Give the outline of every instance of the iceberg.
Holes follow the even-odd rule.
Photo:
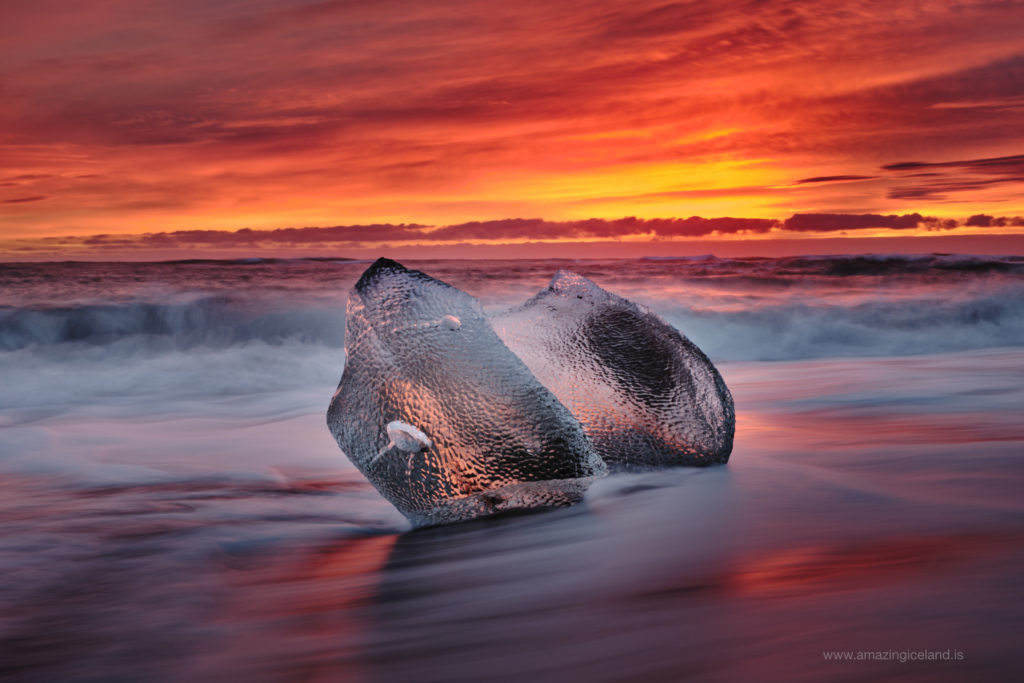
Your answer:
[[[732,397],[717,369],[697,346],[651,311],[607,291],[581,275],[561,269],[546,288],[522,305],[492,318],[492,326],[505,343],[580,421],[602,459],[614,470],[669,465],[704,465],[727,462],[732,449],[736,417]]]
[[[386,499],[398,508],[415,526],[459,521],[510,510],[566,505],[579,501],[591,482],[607,470],[576,418],[497,337],[476,298],[446,283],[382,257],[370,265],[348,296],[345,337],[346,365],[327,413],[327,423],[342,451]]]

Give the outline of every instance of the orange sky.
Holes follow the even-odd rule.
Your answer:
[[[548,254],[689,253],[739,249],[749,254],[774,253],[784,242],[797,251],[819,251],[827,237],[830,251],[860,251],[888,236],[901,251],[925,251],[957,235],[964,250],[1000,250],[1000,235],[1018,252],[1024,224],[1024,126],[1024,3],[1008,1],[894,2],[811,0],[804,2],[481,2],[350,2],[93,0],[36,0],[0,5],[0,258],[143,258],[260,253],[362,254],[427,246],[433,255],[509,255]],[[622,221],[692,217],[763,220],[705,223]],[[325,233],[283,232],[282,228],[333,227]]]

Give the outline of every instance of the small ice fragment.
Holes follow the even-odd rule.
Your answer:
[[[392,421],[387,424],[386,429],[390,442],[396,447],[404,452],[411,453],[427,450],[432,447],[432,442],[422,431],[410,425],[400,421]]]

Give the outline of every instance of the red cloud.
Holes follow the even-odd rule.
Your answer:
[[[917,213],[901,215],[856,214],[808,213],[806,214],[795,214],[783,223],[783,227],[788,230],[806,232],[820,232],[840,230],[854,230],[874,228],[908,229],[917,227],[926,221],[925,217]]]

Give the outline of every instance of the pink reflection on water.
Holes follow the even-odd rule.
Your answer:
[[[1021,534],[975,533],[944,536],[893,536],[835,545],[804,546],[751,556],[723,579],[723,588],[743,594],[808,596],[819,593],[856,590],[900,580],[912,581],[918,573],[933,577],[940,572],[959,571],[962,564],[1009,550],[1019,545],[1024,538]]]
[[[375,595],[379,574],[385,565],[397,537],[393,534],[350,537],[320,545],[285,544],[275,549],[275,557],[260,560],[244,559],[233,569],[228,567],[226,593],[233,598],[222,605],[214,622],[230,636],[223,638],[217,652],[208,654],[205,660],[196,662],[197,670],[207,673],[221,670],[235,676],[240,669],[248,669],[257,677],[271,675],[286,680],[335,680],[358,681],[370,679],[362,660],[368,626],[364,610]]]

